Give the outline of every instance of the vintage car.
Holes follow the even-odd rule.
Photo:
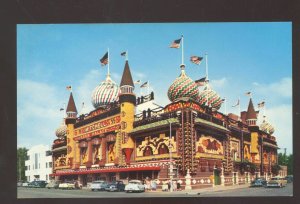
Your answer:
[[[56,189],[60,188],[59,187],[60,182],[61,183],[60,181],[51,180],[46,186],[46,188],[51,189],[51,188]]]
[[[141,181],[139,180],[131,180],[125,187],[125,191],[126,193],[131,192],[145,192],[145,187]]]
[[[105,190],[110,192],[117,191],[124,191],[125,187],[125,183],[124,185],[123,181],[113,181],[112,183],[108,184],[106,188],[105,189]]]
[[[47,182],[42,180],[37,180],[39,181],[33,181],[28,184],[28,187],[35,188],[45,188],[45,187],[47,184]]]
[[[67,181],[60,183],[58,187],[60,189],[80,189],[82,188],[82,184],[77,181]]]
[[[251,182],[250,187],[265,187],[267,185],[267,181],[263,178],[257,178],[255,179]]]
[[[287,181],[283,178],[279,177],[275,177],[271,178],[267,183],[267,186],[265,187],[283,187],[287,185]]]
[[[107,186],[107,182],[102,180],[95,180],[97,181],[93,181],[90,186],[90,189],[93,191],[99,191],[103,190],[103,191],[105,190]]]

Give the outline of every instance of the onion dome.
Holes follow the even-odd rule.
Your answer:
[[[217,110],[220,109],[222,102],[222,100],[220,96],[213,90],[211,88],[208,83],[207,83],[204,88],[202,92],[199,95],[198,100],[201,105],[207,105]]]
[[[102,107],[104,107],[118,100],[118,96],[120,92],[119,86],[111,79],[109,75],[107,75],[106,80],[102,82],[93,90],[92,95],[92,103],[95,108]]]
[[[271,135],[273,134],[275,130],[274,129],[274,128],[271,124],[264,120],[262,124],[260,125],[260,129],[265,132]]]
[[[172,85],[169,87],[168,92],[168,96],[169,100],[173,102],[181,98],[191,98],[195,100],[197,100],[197,98],[199,94],[198,86],[191,78],[186,75],[184,69],[184,65],[182,65],[181,70],[182,68],[180,76],[176,78]]]
[[[66,135],[67,127],[64,120],[63,121],[60,126],[61,127],[57,128],[55,133],[58,138],[63,139]]]

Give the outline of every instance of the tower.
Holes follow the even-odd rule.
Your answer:
[[[73,168],[75,168],[75,164],[79,162],[76,161],[75,149],[76,151],[75,145],[75,141],[73,140],[74,136],[74,124],[76,123],[77,111],[73,96],[71,91],[70,95],[66,111],[67,117],[66,116],[67,134],[67,165],[69,165]]]
[[[250,152],[252,156],[252,159],[256,158],[255,157],[259,152],[258,144],[259,144],[258,138],[258,134],[259,128],[256,124],[257,120],[256,112],[255,112],[252,100],[252,98],[250,98],[250,99],[247,112],[246,113],[246,117],[245,119],[248,126],[249,130],[251,134],[251,147]],[[254,160],[253,162],[255,162]]]
[[[125,163],[129,163],[132,152],[134,147],[134,143],[132,139],[128,134],[133,128],[134,116],[135,112],[136,98],[135,94],[133,93],[134,87],[134,85],[128,62],[128,60],[126,60],[124,69],[121,81],[120,86],[121,91],[119,97],[121,117],[121,127],[117,143],[117,147],[119,146],[118,150],[117,150],[119,154],[119,164],[124,165]]]

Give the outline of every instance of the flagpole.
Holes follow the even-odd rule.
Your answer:
[[[128,49],[126,52],[126,61],[128,61]]]
[[[241,117],[240,107],[240,98],[239,96],[238,103],[239,101],[238,108],[238,120],[242,120],[241,119],[240,115]]]
[[[227,113],[227,102],[226,97],[224,97],[225,105],[224,103],[225,107],[225,116]]]
[[[107,76],[110,76],[110,65],[109,52],[109,47],[108,50],[108,67]]]
[[[149,91],[150,83],[148,80],[147,93],[149,96]]]
[[[184,42],[183,35],[181,36],[182,42],[182,65],[184,65]]]
[[[205,59],[206,63],[206,80],[208,81],[209,80],[208,77],[208,60],[207,53],[205,53],[205,57],[206,61]]]

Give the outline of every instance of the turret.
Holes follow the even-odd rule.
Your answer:
[[[128,62],[128,60],[126,60],[124,69],[120,85],[121,92],[119,96],[119,99],[121,111],[121,126],[120,137],[119,137],[121,145],[122,153],[124,153],[125,158],[125,162],[123,156],[119,159],[119,163],[124,164],[124,162],[128,163],[129,163],[132,151],[133,151],[134,145],[132,138],[128,136],[128,134],[133,128],[134,116],[135,112],[136,98],[135,94],[133,93],[134,89],[134,85]]]
[[[257,120],[257,117],[256,112],[253,105],[252,98],[250,98],[250,99],[247,112],[246,111],[246,116],[245,120],[249,128],[251,135],[251,148],[250,152],[251,152],[253,156],[258,153],[259,153],[258,144],[259,143],[258,138],[258,134],[259,128],[256,124]]]
[[[252,100],[250,97],[250,99],[247,112],[246,115],[246,122],[248,126],[256,126],[257,118],[256,113],[254,109],[253,102],[252,104]]]
[[[70,95],[66,111],[67,117],[66,116],[67,134],[67,164],[65,165],[68,165],[73,168],[74,168],[74,164],[79,162],[78,161],[76,162],[75,160],[76,157],[75,152],[76,149],[75,144],[76,146],[74,139],[73,141],[74,135],[74,124],[76,123],[77,111],[73,96],[71,91]]]

